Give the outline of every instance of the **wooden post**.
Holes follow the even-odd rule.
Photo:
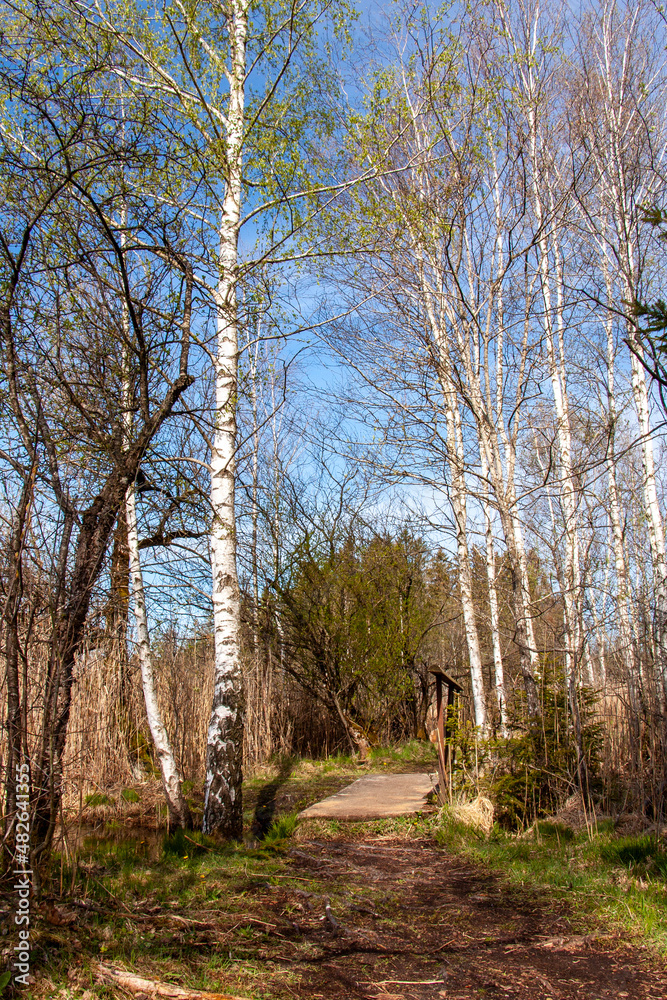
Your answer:
[[[457,689],[451,682],[448,687],[447,715],[445,729],[445,764],[446,770],[451,754],[451,767],[453,768],[455,756],[455,746],[452,739],[453,735],[452,731],[453,721],[452,717],[453,712],[449,710],[454,708],[457,691]],[[458,690],[461,690],[459,686]]]
[[[436,717],[438,748],[438,767],[440,800],[444,803],[445,799],[445,790],[448,786],[448,767],[450,759],[453,766],[455,750],[452,745],[451,714],[450,709],[454,706],[456,696],[462,689],[461,685],[438,667],[429,668],[429,672],[435,676],[436,684]],[[447,685],[447,697],[445,705],[443,697],[443,683]]]
[[[447,762],[445,740],[445,733],[443,721],[442,675],[436,673],[436,708],[438,747],[438,757],[439,785],[441,797],[446,786]]]

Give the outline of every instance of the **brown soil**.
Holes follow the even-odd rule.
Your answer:
[[[552,1000],[626,998],[633,1000],[666,1000],[667,970],[660,959],[600,932],[584,936],[574,934],[567,912],[552,909],[549,901],[505,885],[497,875],[441,851],[427,841],[380,838],[357,840],[304,841],[291,851],[287,871],[303,880],[304,889],[256,883],[247,887],[260,916],[276,928],[270,945],[258,955],[268,972],[266,985],[274,995],[307,998],[364,998],[382,1000],[419,1000],[500,997],[519,1000]]]

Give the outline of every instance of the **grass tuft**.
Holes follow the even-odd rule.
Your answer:
[[[641,873],[652,868],[664,878],[667,873],[667,853],[660,841],[653,836],[645,835],[643,836],[630,836],[606,843],[600,845],[599,852],[601,859],[610,864],[621,865],[629,869],[642,869]]]
[[[275,850],[280,850],[284,848],[286,842],[292,837],[296,830],[298,823],[298,813],[293,812],[279,818],[273,822],[265,835],[262,839],[261,844],[262,848],[269,848]]]
[[[564,824],[544,821],[540,821],[535,823],[534,827],[535,839],[541,839],[555,841],[558,843],[569,843],[574,839],[575,835],[573,830]]]

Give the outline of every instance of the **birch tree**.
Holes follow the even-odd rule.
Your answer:
[[[127,493],[125,503],[127,524],[131,587],[137,638],[136,643],[140,666],[145,705],[149,727],[158,760],[171,825],[187,828],[193,826],[190,811],[182,790],[182,780],[177,768],[168,734],[159,709],[152,657],[142,570],[139,551],[138,539],[135,488],[133,483]]]
[[[601,251],[605,301],[634,303],[641,298],[643,259],[648,239],[643,209],[662,182],[655,168],[664,160],[667,138],[664,110],[667,82],[656,34],[658,22],[649,4],[630,7],[611,1],[601,3],[581,36],[588,70],[581,81],[583,92],[580,127],[584,151],[594,164],[599,179],[591,199],[579,198],[590,230]],[[626,320],[625,340],[629,348],[632,391],[636,411],[643,468],[643,496],[655,590],[654,621],[658,685],[664,699],[667,664],[667,567],[663,518],[658,499],[654,439],[642,344],[632,318]],[[617,526],[614,541],[623,628],[628,642],[627,587]],[[612,498],[611,522],[618,521],[617,508]],[[610,476],[612,496],[616,492]]]
[[[364,269],[362,289],[401,314],[400,331],[385,312],[380,323],[396,333],[397,341],[413,367],[414,379],[408,390],[405,360],[393,370],[390,362],[382,366],[385,373],[393,372],[398,411],[403,422],[411,405],[415,426],[428,427],[433,449],[444,447],[449,470],[447,489],[452,508],[458,555],[462,609],[466,624],[476,707],[482,702],[482,684],[470,580],[468,501],[498,512],[511,573],[515,625],[511,636],[518,646],[529,714],[540,713],[535,679],[539,666],[533,627],[527,563],[515,479],[522,407],[530,383],[535,347],[533,324],[534,282],[524,282],[525,260],[534,239],[518,192],[526,182],[521,170],[525,152],[514,134],[510,98],[499,86],[486,26],[472,24],[457,44],[434,32],[427,40],[408,31],[394,68],[377,77],[372,135],[389,127],[410,152],[414,165],[399,174],[378,181],[368,209],[381,228],[372,267]],[[369,347],[369,381],[388,395],[389,373],[380,377],[379,355]],[[500,677],[499,638],[494,624],[494,663]],[[493,558],[486,559],[490,593],[494,588]],[[473,53],[464,70],[458,45]],[[501,154],[496,141],[501,129],[508,151]],[[523,313],[517,306],[517,277],[523,293]],[[439,400],[428,381],[431,377],[440,388]],[[434,430],[444,416],[445,436]],[[511,316],[506,307],[506,297],[512,300]]]
[[[242,348],[238,308],[239,285],[258,267],[285,263],[309,249],[295,250],[295,237],[320,200],[333,196],[337,188],[328,162],[324,183],[315,183],[315,164],[321,161],[332,126],[325,98],[327,74],[316,40],[316,25],[322,22],[332,34],[343,24],[345,9],[314,0],[252,4],[247,0],[192,4],[169,3],[151,22],[139,11],[130,15],[121,5],[99,2],[92,6],[70,0],[89,32],[108,38],[119,53],[117,71],[129,86],[150,94],[160,109],[164,140],[170,151],[156,197],[166,204],[180,205],[189,220],[188,251],[198,285],[207,302],[214,338],[208,350],[215,381],[215,419],[210,445],[211,505],[210,545],[215,646],[215,688],[208,735],[204,828],[233,838],[241,834],[243,698],[240,652],[240,612],[235,505],[239,352]],[[241,232],[249,234],[241,251]]]
[[[508,65],[511,69],[515,127],[525,136],[525,149],[528,168],[526,179],[534,223],[535,275],[541,301],[541,316],[548,377],[551,384],[556,423],[559,505],[563,515],[563,592],[565,631],[564,667],[567,685],[585,655],[585,634],[582,623],[582,587],[579,547],[579,496],[573,464],[566,336],[567,313],[562,235],[566,230],[569,178],[563,170],[556,150],[557,136],[562,134],[561,102],[562,74],[558,52],[563,25],[550,16],[554,13],[538,4],[523,5],[515,13],[501,4],[498,9],[508,47]]]

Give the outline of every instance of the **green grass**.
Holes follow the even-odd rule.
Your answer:
[[[615,837],[608,824],[599,825],[597,834],[590,837],[586,832],[576,832],[561,824],[540,822],[527,834],[519,836],[508,834],[496,827],[488,838],[443,812],[435,838],[440,845],[500,871],[507,882],[521,889],[549,895],[571,911],[590,932],[602,929],[641,939],[662,953],[667,953],[667,852],[664,844],[649,836]]]
[[[261,841],[261,847],[281,850],[285,847],[287,842],[293,835],[298,824],[298,813],[292,812],[274,821]]]
[[[267,935],[261,898],[291,886],[303,890],[324,891],[321,875],[299,872],[293,883],[287,853],[294,837],[300,836],[299,810],[336,791],[364,774],[417,769],[426,762],[432,767],[433,747],[416,743],[405,748],[376,749],[367,762],[344,755],[324,760],[277,760],[259,769],[244,784],[244,817],[249,843],[223,844],[198,832],[174,831],[163,837],[138,826],[134,832],[117,820],[107,821],[97,835],[77,844],[76,857],[54,855],[44,890],[66,906],[68,896],[87,902],[91,908],[78,911],[75,929],[48,928],[45,958],[53,982],[66,989],[68,968],[84,969],[103,958],[111,964],[124,964],[152,978],[175,982],[194,989],[221,988],[250,997],[265,997],[267,976],[272,982],[271,954],[282,955],[283,941],[279,935]],[[377,834],[428,835],[428,827],[414,820],[398,819],[359,824],[356,832],[345,824],[329,824],[329,833],[351,837]],[[269,790],[272,823],[261,839],[250,833],[258,806],[266,805]],[[349,902],[346,882],[325,886],[335,912],[343,914]],[[201,925],[209,919],[219,923],[225,947],[207,943]],[[86,986],[94,997],[109,997],[112,992],[92,979]],[[111,804],[102,790],[89,798],[90,804]],[[286,975],[282,968],[271,989],[282,988]],[[119,802],[132,800],[127,788],[118,794]],[[170,913],[186,917],[186,923],[170,922]]]
[[[90,905],[78,915],[77,927],[62,934],[50,928],[45,952],[48,973],[54,983],[67,987],[67,972],[74,965],[81,970],[100,960],[136,968],[148,976],[194,989],[220,989],[258,999],[264,995],[264,981],[273,974],[262,958],[267,947],[280,951],[282,937],[268,938],[262,925],[265,915],[254,900],[255,895],[291,884],[280,853],[296,827],[296,815],[280,818],[271,829],[268,847],[248,848],[240,844],[222,844],[200,833],[176,831],[164,838],[161,854],[154,861],[142,856],[138,841],[88,838],[80,846],[74,870],[65,856],[53,856],[49,889],[56,897],[61,879],[65,888],[63,904],[70,893]],[[199,944],[200,926],[208,920],[219,922],[225,937],[224,949],[218,949],[214,942]],[[91,981],[89,995],[100,999],[112,996],[109,988]],[[185,918],[185,925],[169,923],[171,913]],[[305,880],[297,879],[294,884],[302,889]]]
[[[441,846],[500,872],[505,896],[521,905],[535,897],[562,908],[578,931],[629,933],[657,950],[667,951],[667,854],[664,844],[649,837],[617,838],[610,821],[599,822],[597,836],[592,839],[562,824],[540,821],[528,834],[514,837],[495,828],[488,838],[443,813],[354,823],[297,820],[298,810],[347,784],[362,774],[433,767],[434,749],[416,741],[401,748],[375,748],[365,764],[346,756],[320,761],[278,761],[260,770],[244,785],[246,831],[250,831],[256,806],[265,801],[267,787],[275,791],[273,821],[263,839],[255,838],[252,845],[223,844],[200,833],[176,831],[149,844],[147,831],[138,827],[133,841],[124,825],[108,822],[99,838],[90,838],[77,847],[78,858],[54,856],[44,892],[65,902],[68,895],[94,905],[78,912],[74,928],[48,927],[44,942],[46,961],[54,983],[68,989],[67,969],[93,967],[95,961],[124,964],[142,974],[196,989],[220,989],[258,999],[287,983],[282,965],[283,937],[268,933],[263,901],[289,887],[328,895],[335,913],[344,915],[352,897],[346,879],[327,881],[321,872],[301,870],[294,876],[288,852],[293,838],[306,840],[330,837],[357,840],[367,837],[435,838]],[[210,920],[219,924],[222,948],[206,938],[202,926]],[[96,983],[92,974],[87,986],[93,998],[111,997],[111,990]],[[387,901],[382,885],[363,887],[364,898]],[[187,919],[179,924],[169,920],[173,913]]]
[[[398,764],[404,765],[408,764],[421,767],[437,768],[437,750],[434,744],[424,741],[412,740],[402,745],[398,746],[372,748],[369,752],[369,759],[372,763],[387,766]]]
[[[126,788],[121,790],[121,796],[124,801],[130,803],[135,803],[140,801],[140,797],[136,790],[130,788]]]

